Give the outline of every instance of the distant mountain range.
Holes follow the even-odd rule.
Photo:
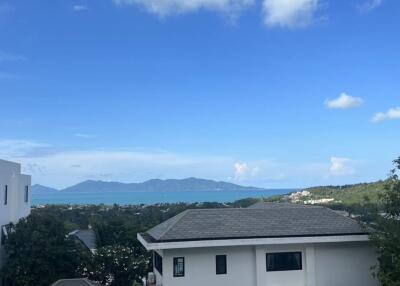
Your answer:
[[[129,183],[111,182],[88,180],[66,188],[59,190],[41,185],[37,184],[32,186],[32,190],[33,194],[39,194],[59,192],[117,192],[156,191],[236,191],[252,191],[263,190],[263,189],[254,187],[242,186],[235,184],[221,181],[217,181],[195,178],[188,178],[184,179],[169,179],[165,180],[157,179],[153,179],[140,183]]]

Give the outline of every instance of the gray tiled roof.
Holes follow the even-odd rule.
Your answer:
[[[53,284],[51,285],[54,286],[102,286],[102,285],[96,282],[94,282],[84,278],[78,278],[76,279],[65,279],[59,280]]]
[[[261,208],[225,209],[197,209],[187,210],[153,228],[148,231],[146,236],[154,241],[204,240],[211,239],[224,239],[266,237],[318,236],[337,235],[366,234],[366,232],[359,226],[357,222],[349,218],[344,217],[327,208],[314,206],[308,207],[296,207],[284,204],[279,206]]]
[[[96,235],[94,231],[90,229],[88,230],[76,230],[70,233],[70,235],[72,235],[78,238],[89,250],[96,249]]]

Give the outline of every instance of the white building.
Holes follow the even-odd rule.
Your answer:
[[[0,269],[4,263],[4,251],[3,247],[8,234],[7,226],[11,223],[17,223],[19,219],[28,216],[30,212],[31,200],[31,196],[30,192],[31,188],[31,177],[27,175],[21,174],[21,166],[20,164],[3,160],[0,160],[0,228],[1,233],[0,240]],[[0,286],[2,282],[0,278]]]
[[[156,278],[156,285],[171,286],[203,285],[214,286],[348,286],[374,286],[379,284],[372,276],[370,267],[377,263],[376,253],[368,238],[368,234],[354,220],[342,216],[329,209],[323,207],[283,204],[258,204],[254,207],[245,209],[227,209],[187,210],[151,229],[145,233],[139,234],[138,238],[147,250],[154,251],[154,271]]]

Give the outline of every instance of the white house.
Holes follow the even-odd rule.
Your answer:
[[[171,286],[218,286],[368,286],[372,286],[380,284],[371,276],[371,267],[377,263],[376,253],[368,238],[368,234],[356,221],[338,214],[328,208],[311,206],[284,204],[258,204],[246,209],[195,209],[185,211],[142,234],[138,234],[138,238],[145,248],[154,253],[154,271],[156,278],[156,285]]]
[[[17,223],[19,219],[28,216],[30,212],[31,200],[31,196],[30,192],[31,188],[31,177],[27,175],[21,174],[21,166],[20,164],[3,160],[0,160],[0,229],[1,233],[0,240],[0,269],[3,265],[5,260],[3,247],[8,234],[8,225],[11,223]],[[0,277],[0,285],[2,285],[2,280]]]

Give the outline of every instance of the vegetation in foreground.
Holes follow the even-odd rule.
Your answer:
[[[105,285],[119,286],[134,285],[134,283],[140,283],[142,278],[152,269],[150,253],[146,252],[137,240],[136,235],[189,208],[207,208],[246,207],[256,202],[256,199],[246,199],[229,204],[213,203],[178,204],[141,205],[123,206],[89,205],[85,206],[53,205],[33,209],[29,217],[20,221],[17,225],[13,226],[6,244],[6,248],[9,258],[7,265],[2,271],[4,276],[15,281],[15,286],[47,286],[60,279],[82,277],[86,277],[95,281],[99,281]],[[90,227],[95,231],[97,239],[97,252],[92,254],[73,238],[67,234],[76,229],[87,229]]]
[[[379,255],[379,265],[375,268],[376,272],[375,273],[381,282],[382,286],[400,286],[400,182],[399,178],[400,170],[400,157],[394,161],[395,167],[391,172],[390,176],[385,186],[385,190],[380,197],[380,199],[384,209],[383,215],[376,215],[376,221],[371,225],[375,231],[372,236],[372,241],[376,244]]]

